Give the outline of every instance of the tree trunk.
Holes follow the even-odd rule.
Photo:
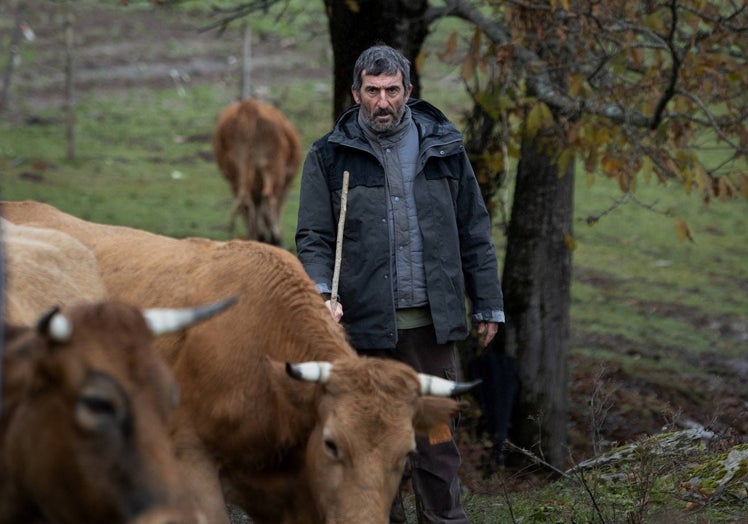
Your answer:
[[[411,81],[414,86],[412,97],[420,97],[420,85],[418,72],[415,67],[416,59],[428,34],[428,28],[423,16],[428,6],[428,0],[383,0],[379,2],[367,1],[352,2],[345,0],[325,0],[328,15],[330,35],[334,58],[334,91],[333,118],[337,118],[339,114],[353,103],[351,91],[352,79],[355,62],[361,52],[372,45],[379,43],[385,43],[401,51],[412,62]]]
[[[2,227],[0,227],[0,318],[5,318],[5,309],[7,306],[5,303],[5,283],[6,279],[5,268],[5,255],[3,248],[5,240],[2,236],[4,232]],[[4,374],[3,364],[4,358],[5,322],[0,322],[0,420],[2,420],[2,408],[4,399],[2,397],[2,393],[4,389],[4,384],[3,380]]]
[[[513,415],[512,441],[516,444],[532,451],[557,468],[564,468],[567,460],[568,380],[567,358],[569,342],[569,323],[571,264],[571,249],[567,245],[572,233],[573,195],[573,165],[560,177],[555,160],[562,149],[562,137],[538,134],[524,138],[518,167],[512,214],[509,224],[503,282],[507,318],[506,333],[506,353],[518,356],[521,393]]]

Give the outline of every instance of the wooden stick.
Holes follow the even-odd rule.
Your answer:
[[[343,184],[341,194],[341,204],[338,224],[338,228],[336,244],[336,250],[334,270],[332,283],[331,302],[331,311],[334,313],[336,309],[338,294],[338,287],[340,268],[342,257],[342,248],[344,227],[347,204],[347,200],[349,180],[349,173],[346,169],[343,174]]]

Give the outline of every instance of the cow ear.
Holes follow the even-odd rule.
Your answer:
[[[452,398],[444,397],[423,396],[416,399],[416,407],[413,422],[414,430],[419,434],[426,434],[438,427],[448,423],[453,418],[457,415],[460,409],[464,404]]]
[[[41,354],[46,346],[46,341],[36,333],[33,328],[4,324],[4,340],[2,352],[2,401],[3,411],[17,403],[31,383],[35,368],[37,356]]]
[[[279,403],[283,403],[287,402],[298,408],[300,406],[306,410],[313,401],[312,392],[316,388],[321,388],[322,386],[292,378],[287,371],[287,364],[273,359],[266,355],[262,360],[263,366],[271,384],[272,393]]]
[[[288,378],[286,371],[286,364],[276,360],[265,354],[261,359],[261,363],[265,373],[274,385]]]

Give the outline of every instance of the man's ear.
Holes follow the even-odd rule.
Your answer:
[[[355,88],[351,88],[353,99],[356,104],[360,104],[361,102],[358,91]]]
[[[412,83],[408,88],[407,91],[404,101],[405,100],[406,103],[409,100],[412,93],[413,87]]]

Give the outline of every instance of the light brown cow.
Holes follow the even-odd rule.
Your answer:
[[[53,229],[16,225],[0,217],[0,227],[8,271],[5,294],[5,318],[7,322],[31,326],[42,314],[54,306],[61,306],[83,301],[100,301],[106,297],[106,290],[100,275],[95,257],[87,247],[71,236]]]
[[[222,110],[217,121],[213,138],[214,154],[220,171],[229,184],[234,198],[231,209],[229,228],[233,233],[236,216],[242,214],[246,225],[247,238],[280,245],[281,241],[280,222],[282,208],[301,163],[301,146],[299,136],[295,128],[279,110],[272,106],[253,99],[247,99],[231,104]]]
[[[227,291],[240,295],[239,303],[224,315],[177,338],[165,339],[159,347],[170,363],[181,386],[184,400],[175,417],[175,438],[196,493],[213,524],[227,522],[220,485],[227,500],[244,508],[257,523],[385,523],[409,452],[414,450],[414,434],[440,425],[456,414],[459,404],[453,399],[433,396],[429,383],[444,387],[442,395],[456,392],[454,383],[420,375],[396,361],[359,358],[346,341],[342,328],[333,320],[296,257],[271,245],[245,241],[216,242],[204,239],[177,240],[129,228],[99,225],[77,219],[44,204],[5,202],[2,209],[12,221],[56,227],[81,240],[95,253],[109,291],[147,307],[168,298],[179,303],[208,300]],[[316,382],[310,384],[290,377]]]

